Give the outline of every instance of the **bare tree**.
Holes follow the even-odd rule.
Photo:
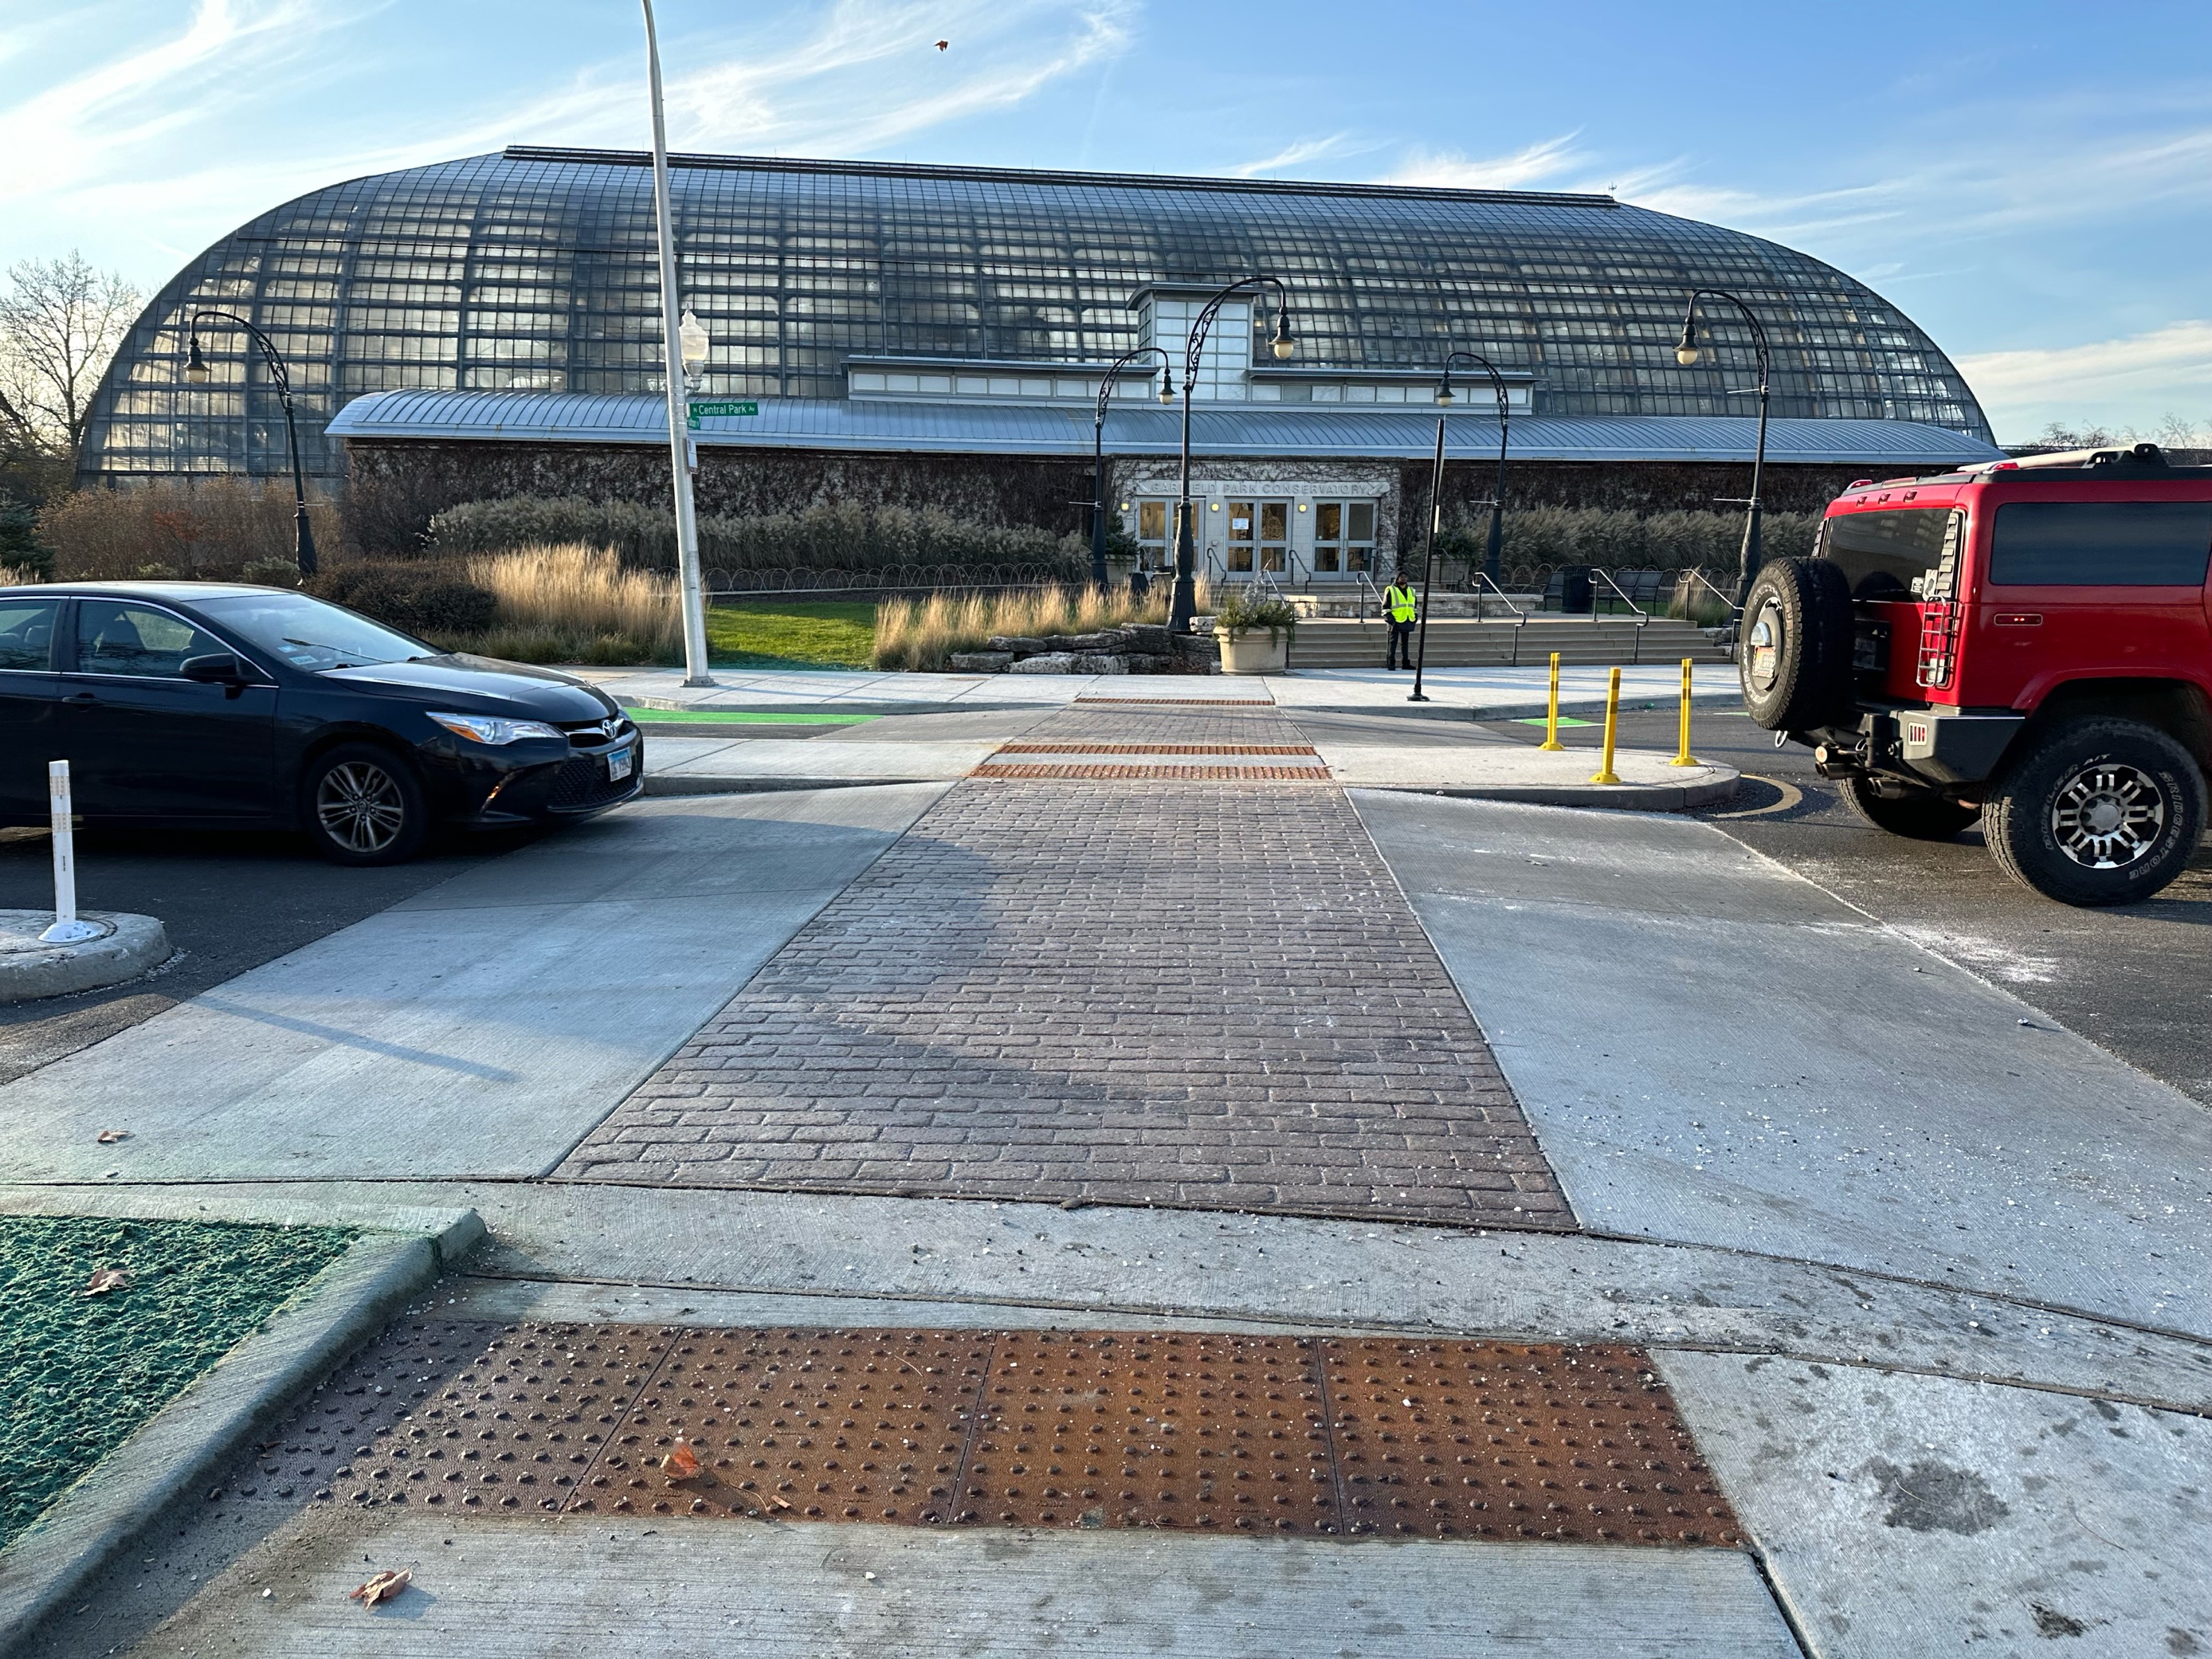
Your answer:
[[[9,270],[9,290],[0,297],[0,422],[21,441],[74,459],[83,437],[91,398],[101,374],[143,305],[143,295],[118,273],[98,271],[75,250],[61,259],[20,261]]]

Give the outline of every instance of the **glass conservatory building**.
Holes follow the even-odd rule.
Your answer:
[[[1158,343],[1176,352],[1204,295],[1235,277],[1264,272],[1289,289],[1297,355],[1281,362],[1267,350],[1273,303],[1226,307],[1209,340],[1195,394],[1208,444],[1246,495],[1336,502],[1330,521],[1346,535],[1377,457],[1425,453],[1437,364],[1455,347],[1484,354],[1503,372],[1521,437],[1561,458],[1747,454],[1751,337],[1729,307],[1706,312],[1712,351],[1688,368],[1673,353],[1688,291],[1726,288],[1759,312],[1771,341],[1777,431],[1809,458],[1938,466],[1993,454],[1986,420],[1956,368],[1896,307],[1832,266],[1772,242],[1595,196],[690,155],[672,166],[682,295],[713,337],[703,396],[761,399],[761,419],[711,423],[710,447],[1090,458],[1092,404],[1107,364],[1133,346]],[[651,170],[642,154],[517,148],[337,184],[274,209],[215,244],[166,286],[139,319],[97,394],[80,465],[84,484],[209,472],[286,475],[284,422],[266,371],[234,325],[210,319],[198,328],[211,379],[195,385],[180,373],[193,312],[212,307],[252,318],[290,365],[307,471],[329,489],[343,488],[349,441],[659,444],[660,344]],[[1176,437],[1140,374],[1122,385],[1106,447],[1153,476]],[[1454,454],[1496,447],[1489,382],[1461,378]]]

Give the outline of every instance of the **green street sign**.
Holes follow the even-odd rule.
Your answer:
[[[688,405],[688,426],[696,430],[702,416],[725,417],[732,416],[751,416],[758,415],[758,405],[756,400],[693,400]]]

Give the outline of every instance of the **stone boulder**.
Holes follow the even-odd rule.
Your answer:
[[[1011,652],[987,651],[954,653],[949,657],[950,671],[957,673],[1000,673],[1007,671],[1016,659]]]
[[[1086,653],[1074,655],[1073,672],[1096,675],[1123,675],[1130,672],[1127,656],[1111,653]]]
[[[1084,635],[1048,636],[1044,642],[1047,649],[1056,652],[1083,653],[1109,653],[1121,648],[1127,643],[1119,629],[1111,629]]]
[[[1043,653],[1024,657],[1013,662],[1007,672],[1018,674],[1066,674],[1079,672],[1075,665],[1078,659],[1072,653]]]
[[[1126,636],[1129,650],[1149,654],[1164,654],[1170,649],[1166,624],[1130,624],[1117,631]]]
[[[1048,648],[1046,641],[1040,638],[1023,636],[994,636],[988,641],[988,649],[994,653],[1006,653],[1017,658],[1043,653]]]

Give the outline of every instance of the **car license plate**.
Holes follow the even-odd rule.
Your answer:
[[[610,781],[620,781],[631,776],[634,766],[635,749],[630,746],[610,753],[605,758]]]

